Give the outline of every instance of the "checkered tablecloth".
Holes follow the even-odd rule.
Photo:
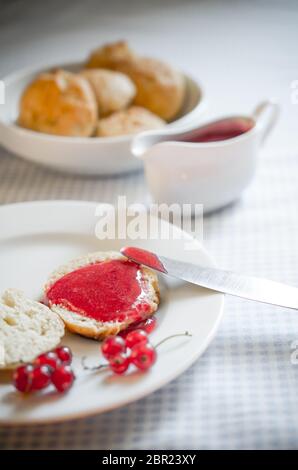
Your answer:
[[[1,76],[27,65],[57,63],[86,57],[87,51],[107,41],[127,38],[139,53],[159,56],[191,74],[204,85],[208,104],[208,119],[222,114],[249,112],[258,101],[274,95],[283,105],[282,117],[263,154],[256,179],[240,201],[226,209],[206,217],[204,222],[205,244],[220,266],[298,285],[298,152],[297,128],[298,106],[294,106],[290,99],[292,81],[297,79],[297,34],[298,12],[297,2],[291,0],[250,2],[230,0],[207,2],[172,0],[110,0],[106,2],[95,0],[53,0],[46,2],[12,0],[1,4],[0,24]],[[298,317],[296,312],[227,297],[224,317],[215,339],[202,357],[179,378],[148,397],[121,409],[88,419],[47,426],[0,428],[0,448],[29,449],[59,449],[63,448],[122,449],[147,448],[151,449],[270,448],[298,448],[298,365],[291,364],[291,345],[298,337]],[[146,201],[148,196],[141,173],[117,178],[85,178],[57,174],[13,157],[0,148],[0,203],[48,199],[74,199],[115,202],[118,195],[126,194],[129,203]]]
[[[298,339],[298,319],[297,312],[227,297],[224,318],[214,341],[202,357],[187,371],[174,381],[146,398],[123,408],[91,418],[54,425],[0,428],[0,447],[4,449],[70,449],[74,448],[95,449],[127,449],[148,448],[152,449],[269,448],[298,448],[298,366],[291,363],[292,343]],[[205,217],[204,226],[205,244],[221,266],[290,283],[297,284],[298,270],[298,157],[295,153],[271,150],[261,156],[257,177],[241,200],[224,210]],[[0,203],[42,199],[78,199],[115,202],[118,194],[127,194],[129,202],[144,202],[147,196],[142,174],[106,179],[59,175],[3,153],[0,158]]]

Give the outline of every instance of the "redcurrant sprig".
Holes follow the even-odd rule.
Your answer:
[[[154,346],[151,345],[149,341],[148,334],[143,329],[135,329],[137,330],[130,331],[124,338],[119,336],[113,336],[106,338],[102,344],[101,349],[103,355],[108,362],[97,366],[91,367],[86,364],[86,357],[82,358],[83,369],[96,371],[108,368],[117,374],[122,375],[129,369],[130,365],[134,365],[138,370],[145,371],[152,367],[157,358],[157,348],[166,341],[175,337],[182,336],[193,336],[188,332],[172,335],[164,339]]]
[[[35,360],[33,364],[28,364],[22,365],[16,369],[13,375],[13,382],[16,389],[23,393],[35,392],[43,389],[47,387],[52,383],[58,392],[65,392],[70,389],[75,379],[75,375],[70,366],[72,359],[71,349],[65,346],[61,346],[52,351],[39,355]]]

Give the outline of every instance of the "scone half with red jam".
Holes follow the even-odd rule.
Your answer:
[[[158,279],[155,273],[148,268],[130,261],[118,252],[109,251],[91,253],[73,260],[54,271],[45,286],[44,291],[50,308],[61,317],[69,331],[95,339],[102,339],[111,335],[115,335],[129,326],[153,315],[159,306],[159,294]]]

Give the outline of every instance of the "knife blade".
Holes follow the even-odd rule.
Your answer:
[[[147,266],[160,272],[209,289],[223,293],[255,301],[293,309],[298,309],[298,288],[281,283],[257,277],[249,276],[234,272],[213,267],[208,267],[177,260],[163,256],[157,255],[149,251],[133,247],[125,247],[120,250],[123,255],[135,262]]]

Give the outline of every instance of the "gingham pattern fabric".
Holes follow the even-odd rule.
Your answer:
[[[203,356],[187,371],[174,381],[155,393],[126,407],[94,417],[55,425],[0,428],[0,448],[5,449],[161,449],[195,449],[298,448],[298,366],[291,363],[291,345],[298,337],[298,317],[297,312],[227,297],[224,317],[215,339]],[[240,201],[226,209],[206,217],[204,223],[205,244],[221,266],[290,283],[297,284],[298,270],[298,210],[298,163],[297,154],[271,150],[261,155],[258,176]],[[79,199],[115,202],[118,194],[127,194],[129,202],[143,202],[148,199],[141,173],[119,178],[84,178],[57,174],[2,153],[0,160],[0,203],[42,199]]]
[[[251,111],[256,102],[272,95],[283,103],[283,115],[266,151],[262,156],[257,177],[240,202],[222,211],[205,218],[205,244],[221,266],[294,284],[298,284],[298,197],[298,151],[284,151],[284,145],[297,150],[297,109],[290,101],[291,81],[297,78],[297,31],[298,13],[297,2],[238,2],[235,9],[235,1],[207,2],[172,0],[136,0],[100,2],[96,0],[53,0],[46,2],[14,0],[1,4],[0,25],[1,62],[0,75],[28,65],[58,63],[86,56],[87,51],[106,41],[127,38],[142,54],[153,54],[170,61],[200,80],[205,85],[208,104],[208,119],[216,115]],[[298,339],[298,317],[296,312],[227,297],[224,317],[215,339],[203,356],[187,371],[176,380],[147,398],[121,409],[89,419],[48,426],[0,428],[0,447],[20,449],[58,449],[65,448],[104,449],[163,448],[167,449],[254,448],[298,448],[298,365],[291,365],[291,343]],[[0,203],[42,199],[79,199],[115,202],[118,194],[126,194],[129,202],[148,200],[142,174],[106,179],[59,175],[9,156],[0,149]]]

